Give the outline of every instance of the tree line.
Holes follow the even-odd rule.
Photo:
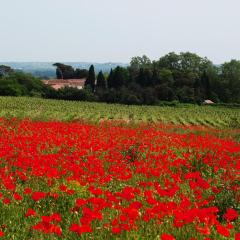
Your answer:
[[[115,103],[138,104],[156,104],[160,101],[177,101],[187,103],[200,103],[207,99],[209,99],[215,102],[236,103],[240,103],[240,61],[232,60],[219,66],[214,65],[209,59],[200,57],[196,54],[188,52],[177,54],[172,52],[153,62],[146,56],[132,58],[130,64],[127,68],[119,67],[113,68],[109,74],[105,75],[100,71],[96,77],[93,65],[88,71],[84,70],[86,79],[85,89],[88,89],[98,101]],[[60,79],[58,72],[61,71],[66,77],[65,70],[69,67],[65,66],[60,66],[60,70],[57,66],[57,75]],[[70,71],[74,74],[74,68]]]
[[[240,103],[240,61],[232,60],[216,67],[209,59],[200,57],[196,54],[188,52],[177,54],[172,52],[155,61],[151,61],[147,56],[137,57],[133,57],[128,67],[122,67],[118,66],[107,73],[100,72],[96,74],[93,64],[89,70],[81,69],[74,69],[73,67],[59,63],[54,64],[56,67],[56,75],[58,79],[77,79],[86,78],[84,90],[81,90],[67,87],[62,89],[56,90],[46,86],[41,87],[40,96],[47,98],[74,100],[101,101],[100,102],[131,104],[140,104],[157,105],[164,101],[171,102],[173,101],[187,103],[202,103],[204,100],[209,99],[217,103]],[[1,73],[0,69],[1,86],[0,84],[0,94],[3,95],[2,84],[8,77],[7,82],[15,72]],[[34,93],[39,92],[39,86],[37,90],[31,89],[29,93]],[[10,70],[5,67],[5,72]]]

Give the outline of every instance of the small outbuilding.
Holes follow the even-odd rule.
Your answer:
[[[214,101],[209,100],[204,100],[203,104],[208,105],[216,104],[213,102]]]

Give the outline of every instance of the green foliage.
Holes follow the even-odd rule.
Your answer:
[[[20,85],[15,81],[10,81],[3,79],[1,80],[0,81],[0,95],[5,96],[19,96],[23,95],[23,89],[21,85]]]
[[[126,82],[126,73],[125,69],[118,66],[115,70],[110,72],[110,75],[108,79],[108,84],[109,88],[113,88],[118,89],[122,87]]]
[[[96,90],[102,89],[106,89],[107,88],[107,84],[104,76],[102,72],[103,71],[100,71],[97,78]]]
[[[234,117],[233,117],[230,122],[230,124],[229,124],[231,128],[236,128],[240,129],[240,118]]]
[[[92,64],[89,69],[89,73],[85,83],[85,87],[87,87],[91,88],[92,92],[94,92],[95,86],[95,77],[96,79],[95,74],[94,66]]]
[[[56,63],[52,65],[57,67],[56,72],[57,78],[60,79],[70,79],[74,78],[74,73],[75,75],[73,67],[71,67],[71,66],[60,63]]]
[[[93,94],[91,90],[91,88],[80,89],[69,87],[64,87],[66,88],[62,88],[56,91],[55,90],[47,92],[49,93],[45,95],[46,98],[50,98],[67,100],[84,101],[96,101],[96,97]]]
[[[222,83],[221,81],[223,93],[226,100],[226,101],[231,102],[240,102],[240,61],[234,60],[231,61],[223,64],[221,68],[222,70],[222,76],[221,74]]]
[[[216,194],[215,199],[215,205],[219,210],[219,218],[222,222],[223,219],[223,216],[227,209],[230,208],[240,211],[239,198],[239,193],[233,189],[232,188],[233,183],[227,181],[223,183],[222,183],[218,186],[221,190],[220,193]],[[239,181],[238,186],[240,183]]]
[[[155,89],[157,95],[157,99],[159,100],[168,101],[172,101],[176,99],[176,97],[174,91],[166,84],[160,84],[162,85],[157,85]]]
[[[151,83],[152,74],[151,73],[149,69],[147,69],[141,68],[138,75],[136,79],[136,83],[143,87],[146,87],[150,85]]]
[[[30,74],[28,74],[21,72],[12,72],[7,75],[3,76],[0,80],[0,95],[11,96],[42,96],[43,93],[46,88],[40,79],[34,77]]]
[[[56,73],[57,79],[78,79],[87,78],[88,74],[88,71],[85,69],[79,69],[77,68],[76,70],[71,66],[64,64],[60,63],[56,63],[52,65],[58,68],[56,68]]]
[[[121,153],[123,155],[123,159],[127,161],[129,163],[131,163],[139,159],[140,155],[142,154],[140,150],[139,149],[139,145],[141,144],[137,143],[135,144],[130,146]]]
[[[168,123],[190,125],[200,125],[211,126],[215,128],[231,128],[233,119],[240,119],[240,113],[239,108],[229,108],[221,106],[201,106],[190,104],[182,104],[177,101],[167,102],[157,102],[158,106],[142,106],[111,104],[87,102],[55,100],[47,100],[38,98],[18,97],[0,97],[0,117],[10,117],[27,118],[39,120],[58,120],[63,121],[71,119],[72,120],[87,120],[95,123],[101,120],[108,119],[111,115],[115,120],[121,119],[125,121],[133,120],[147,122],[151,121]],[[92,101],[96,100],[91,91],[83,90],[77,90],[80,92],[82,99],[92,98]],[[108,97],[115,97],[117,101],[121,101],[115,90],[111,90]],[[130,97],[132,93],[129,93],[129,97],[133,103],[137,99],[134,97]],[[235,127],[235,135],[237,136],[238,131]],[[71,91],[75,89],[67,89]],[[60,91],[63,95],[63,90]]]
[[[11,73],[11,69],[5,66],[0,66],[0,78],[3,80],[0,89],[0,95],[7,95],[18,96],[25,95],[70,100],[92,100],[110,103],[139,104],[154,105],[161,101],[178,101],[182,103],[190,103],[201,104],[207,99],[211,100],[215,103],[240,103],[240,61],[233,60],[220,66],[215,66],[210,60],[201,57],[193,53],[185,52],[178,54],[172,52],[160,58],[158,61],[151,61],[147,56],[133,57],[129,67],[125,68],[118,66],[105,76],[101,70],[96,78],[93,64],[88,71],[79,69],[74,70],[71,66],[55,62],[57,78],[61,79],[82,78],[86,78],[85,85],[85,90],[93,92],[94,96],[85,93],[67,89],[70,93],[65,93],[66,89],[64,90],[56,91],[47,87],[43,87],[39,80],[33,78],[31,75],[17,76],[18,73]],[[1,78],[1,72],[4,73]],[[7,82],[4,81],[7,77]]]
[[[177,54],[172,52],[162,57],[157,61],[152,62],[147,56],[139,57],[134,57],[126,71],[119,67],[109,73],[108,84],[109,89],[115,88],[119,92],[115,95],[121,95],[121,89],[123,85],[126,87],[126,91],[132,91],[132,83],[136,84],[134,94],[142,104],[155,104],[159,101],[169,101],[178,100],[184,103],[194,103],[201,104],[204,100],[209,99],[215,102],[240,102],[239,92],[240,94],[240,64],[234,60],[219,67],[214,66],[212,62],[206,58],[203,58],[193,53],[188,52]],[[152,97],[147,97],[148,93],[152,93]],[[109,101],[112,102],[116,102],[116,98],[113,96],[114,101]],[[107,99],[101,99],[104,101],[109,102]]]
[[[189,87],[187,86],[182,87],[184,88],[179,88],[177,92],[178,99],[182,102],[185,103],[194,103],[195,101],[194,92],[194,88]]]
[[[8,74],[14,72],[14,71],[11,67],[3,65],[0,65],[0,78],[3,77],[3,76]]]
[[[137,70],[141,70],[139,69],[144,68],[142,69],[151,67],[151,60],[145,55],[141,56],[143,57],[136,56],[138,57],[133,57],[131,60],[130,64],[130,68]]]
[[[74,78],[77,79],[84,79],[88,77],[88,70],[84,69],[76,69],[74,73]]]

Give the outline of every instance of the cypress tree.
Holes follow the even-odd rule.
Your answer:
[[[108,88],[113,88],[114,87],[113,76],[113,71],[112,68],[107,79],[107,82]]]
[[[118,66],[115,70],[113,74],[113,87],[115,88],[119,88],[123,86],[124,84],[124,78],[123,73],[120,67]]]
[[[90,87],[92,91],[93,92],[94,92],[95,86],[95,72],[94,67],[92,64],[89,69],[88,77],[87,78],[85,83],[85,87]]]
[[[107,85],[106,87],[106,81],[104,76],[102,72],[103,71],[100,71],[97,77],[97,81],[96,88],[99,89],[106,89]]]

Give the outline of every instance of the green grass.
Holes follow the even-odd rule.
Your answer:
[[[184,104],[176,107],[144,106],[131,106],[115,104],[96,103],[55,100],[49,100],[37,98],[21,97],[0,97],[0,117],[4,117],[11,118],[16,117],[21,119],[24,118],[29,118],[35,120],[50,121],[48,120],[71,121],[80,121],[78,120],[88,121],[96,123],[105,120],[121,120],[125,121],[138,122],[140,121],[154,123],[160,122],[173,124],[194,125],[203,125],[218,128],[240,128],[240,108],[231,108],[216,106],[206,106],[188,105]]]

